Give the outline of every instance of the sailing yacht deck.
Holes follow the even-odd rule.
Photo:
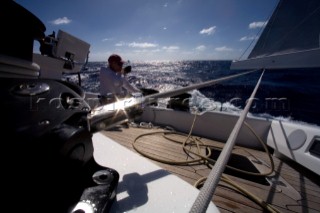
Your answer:
[[[312,172],[291,161],[285,161],[272,156],[274,163],[274,171],[268,180],[263,176],[253,176],[235,172],[230,169],[226,169],[224,175],[229,178],[238,186],[242,187],[246,190],[259,198],[264,202],[268,203],[281,212],[319,212],[320,206],[320,191],[319,176]],[[101,131],[102,134],[117,142],[123,146],[135,152],[134,144],[141,154],[154,158],[153,162],[164,169],[193,185],[201,178],[206,176],[210,173],[210,168],[204,161],[185,164],[186,165],[173,165],[173,162],[181,162],[193,160],[198,157],[193,154],[187,154],[183,149],[182,143],[186,141],[187,135],[181,134],[162,134],[169,131],[159,128],[144,128],[131,126],[129,127],[118,126],[105,131]],[[234,187],[223,181],[220,181],[212,200],[221,212],[265,212],[264,208],[257,204],[249,198],[242,192],[237,191]],[[235,147],[228,164],[229,165],[240,169],[258,173],[269,173],[271,163],[267,153],[262,151],[239,147]],[[216,159],[219,153],[219,148],[223,147],[224,143],[219,142],[203,138],[192,136],[189,140],[199,141],[199,153],[203,155],[208,154],[205,147],[210,146],[212,152],[209,158]],[[195,145],[185,145],[186,150],[197,150]]]

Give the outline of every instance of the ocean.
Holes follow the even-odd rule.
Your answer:
[[[320,100],[320,69],[291,69],[289,70],[266,70],[263,77],[255,98],[250,110],[250,113],[257,116],[283,120],[294,122],[302,122],[320,126],[320,114],[319,110]],[[132,62],[128,61],[126,65],[132,66],[132,72],[127,75],[128,81],[138,88],[146,88],[158,90],[160,92],[171,90],[215,79],[224,76],[237,73],[242,71],[230,70],[231,61],[161,61],[139,62]],[[227,111],[235,113],[240,113],[251,94],[261,74],[260,71],[236,79],[225,81],[215,85],[188,92],[191,96],[190,105],[197,108],[201,111],[207,111],[214,110]],[[81,73],[82,88],[86,91],[91,92],[99,92],[99,68],[106,65],[106,62],[88,62],[87,66]],[[166,107],[169,99],[159,100],[160,106]],[[73,75],[68,78],[74,78]]]

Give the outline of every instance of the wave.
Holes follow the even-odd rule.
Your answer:
[[[320,125],[320,112],[317,110],[320,103],[320,86],[317,82],[320,76],[319,70],[269,70],[265,73],[260,86],[257,92],[256,98],[249,112],[261,117],[302,122]],[[231,61],[155,61],[143,62],[127,62],[132,68],[132,72],[127,77],[130,83],[134,84],[138,88],[144,88],[157,90],[163,92],[203,82],[236,73],[237,71],[230,70]],[[222,83],[197,90],[191,91],[190,107],[201,112],[216,110],[232,113],[239,113],[244,107],[260,75],[260,73],[247,75],[237,79],[227,81]],[[86,92],[99,92],[99,68],[107,64],[103,62],[89,62],[86,68],[81,73],[81,85]],[[169,99],[159,100],[161,107],[167,107]],[[68,80],[77,82],[77,77],[73,75],[65,76]]]

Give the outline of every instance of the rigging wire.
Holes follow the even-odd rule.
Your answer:
[[[254,39],[252,39],[252,40],[245,50],[244,51],[240,56],[238,59],[239,60],[241,60],[244,55],[258,38],[259,38],[259,35],[260,37],[263,31],[266,27],[268,23],[265,23],[263,28],[262,26],[259,31],[256,34]],[[269,12],[268,18],[267,20],[269,21],[272,15],[276,9],[276,8],[278,4],[277,2],[270,13]]]
[[[189,165],[193,163],[202,163],[212,168],[211,165],[214,165],[216,161],[209,158],[211,154],[211,148],[216,148],[216,147],[205,144],[199,139],[193,139],[192,134],[193,129],[197,118],[197,114],[195,114],[189,134],[185,134],[172,131],[159,131],[148,133],[142,134],[135,138],[132,144],[133,148],[139,153],[144,156],[156,161],[168,164],[175,165]],[[145,136],[152,135],[155,134],[161,134],[167,139],[173,142],[182,144],[183,151],[189,156],[193,158],[191,153],[199,158],[191,160],[183,161],[174,161],[162,159],[158,157],[155,157],[139,149],[137,145],[138,139]],[[235,183],[223,174],[221,180],[229,184],[256,203],[270,212],[279,212],[278,210],[258,197],[248,191],[242,187]],[[271,175],[274,171],[274,163],[270,153],[266,145],[253,129],[248,123],[244,121],[245,126],[251,131],[261,144],[266,152],[271,164],[270,171],[264,174],[248,172],[227,165],[225,166],[229,168],[241,172],[252,175],[262,176],[266,176]],[[176,134],[186,136],[186,138],[183,142],[176,140],[166,136],[170,134]],[[205,181],[206,177],[198,180],[195,184],[196,188]],[[197,147],[197,152],[192,151],[191,149],[186,149],[187,145],[192,145]],[[207,155],[201,155],[201,147],[204,147],[207,151]],[[153,128],[153,125],[139,125],[143,127]],[[232,149],[237,148],[236,146]]]
[[[224,170],[231,153],[244,121],[250,108],[257,91],[261,82],[264,73],[264,69],[257,83],[244,109],[238,119],[222,151],[217,160],[216,164],[210,172],[208,178],[205,183],[203,188],[201,189],[197,198],[193,204],[192,208],[191,208],[190,212],[205,212],[213,195],[220,178]]]

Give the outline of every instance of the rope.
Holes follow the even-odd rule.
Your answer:
[[[257,196],[253,194],[233,181],[225,175],[222,175],[221,180],[230,185],[240,192],[241,193],[250,199],[263,208],[267,210],[272,213],[280,213],[280,211],[268,203],[267,203]],[[201,185],[206,179],[206,177],[203,177],[196,182],[194,186],[197,187]]]
[[[211,150],[207,147],[208,153],[206,156],[202,156],[198,154],[199,153],[200,153],[200,146],[198,146],[198,152],[198,153],[195,153],[199,156],[199,158],[191,160],[183,161],[175,161],[167,160],[153,156],[150,154],[144,152],[138,148],[136,144],[137,144],[138,139],[142,137],[149,136],[147,135],[161,134],[165,137],[166,134],[176,134],[186,136],[184,135],[186,134],[169,131],[158,131],[154,132],[142,134],[135,138],[135,139],[132,144],[133,148],[140,154],[153,160],[171,165],[186,165],[203,161],[203,157],[207,159],[208,159],[211,154]],[[191,144],[195,141],[194,140],[190,140],[191,136],[192,131],[189,131],[191,132],[187,135],[187,139],[183,142],[178,141],[174,141],[174,142],[182,144],[182,149],[187,153],[191,150],[186,149],[186,146]],[[196,119],[196,115],[193,121],[191,129],[193,129],[194,124]],[[190,141],[189,143],[187,142],[189,139]]]
[[[212,145],[205,144],[199,139],[193,139],[192,133],[194,126],[196,120],[197,114],[195,114],[194,118],[189,134],[187,134],[176,132],[172,129],[172,127],[170,131],[160,131],[149,133],[142,134],[137,137],[136,138],[133,143],[133,147],[137,152],[146,157],[153,160],[171,165],[189,165],[193,163],[201,162],[212,168],[216,161],[208,157],[211,155],[211,149],[217,149],[221,150],[222,149]],[[165,160],[161,158],[150,155],[144,152],[137,147],[138,140],[143,137],[153,135],[157,135],[155,134],[160,134],[166,139],[172,142],[177,143],[183,145],[183,149],[188,152],[187,155],[189,155],[189,152],[198,156],[200,158],[192,161],[173,161]],[[280,212],[257,196],[248,191],[236,183],[231,180],[226,176],[222,174],[221,180],[227,183],[259,205],[270,212]],[[242,170],[227,165],[225,166],[231,169],[246,174],[258,176],[267,176],[273,173],[274,169],[274,163],[271,154],[263,141],[257,134],[253,128],[245,121],[245,126],[253,133],[263,147],[270,161],[270,171],[265,173],[255,173]],[[201,147],[205,147],[208,151],[208,155],[203,155],[194,152],[185,148],[192,143],[193,143],[193,145],[198,147],[198,151]],[[187,137],[184,141],[180,141],[172,139],[167,135],[179,135]],[[195,182],[194,185],[197,188],[204,183],[207,177],[202,177]],[[143,128],[146,124],[142,122],[142,125],[132,125],[132,127]],[[234,149],[242,149],[239,147],[235,146]],[[249,152],[248,152],[251,156],[256,157]],[[193,142],[187,143],[188,140]]]
[[[121,117],[121,112],[119,116],[116,112],[121,111],[133,110],[134,107],[136,111],[141,110],[143,105],[154,101],[160,98],[166,98],[181,94],[191,90],[213,85],[223,81],[229,80],[241,76],[253,73],[259,70],[252,70],[250,71],[244,72],[215,79],[197,84],[195,84],[185,87],[165,92],[152,94],[150,95],[139,97],[132,97],[124,99],[119,100],[115,102],[104,104],[92,110],[90,114],[88,114],[87,119],[87,125],[89,131],[95,131],[98,129],[105,129],[109,128],[114,125],[114,122],[110,121],[110,120]],[[103,125],[101,127],[100,125],[103,121]]]
[[[235,126],[228,140],[217,161],[210,160],[211,151],[208,146],[206,148],[209,154],[205,156],[201,155],[201,147],[205,145],[203,143],[199,144],[200,141],[194,140],[191,135],[196,119],[196,113],[190,130],[185,141],[182,143],[182,147],[185,152],[189,157],[191,153],[199,158],[191,160],[183,161],[174,161],[161,159],[150,155],[141,151],[136,145],[138,139],[144,136],[155,134],[162,134],[166,137],[167,134],[173,134],[171,131],[165,131],[155,132],[143,134],[137,137],[134,141],[132,145],[135,150],[142,155],[147,157],[153,160],[164,163],[174,165],[185,165],[202,161],[206,164],[211,165],[208,163],[217,164],[211,171],[208,179],[206,179],[205,183],[191,209],[190,212],[205,212],[211,200],[216,186],[218,182],[220,177],[224,181],[231,185],[242,193],[246,195],[259,205],[271,212],[280,212],[268,204],[261,199],[255,196],[241,187],[234,183],[229,179],[222,175],[223,170],[227,167],[242,172],[249,174],[260,175],[270,175],[274,170],[274,164],[267,147],[255,132],[244,120],[246,115],[249,110],[256,92],[260,84],[264,71],[263,71],[247,104],[243,112]],[[268,154],[271,164],[271,168],[269,172],[262,174],[253,173],[237,169],[238,168],[229,167],[226,163],[229,157],[234,146],[235,141],[243,123],[248,127],[259,140]],[[186,145],[190,145],[194,143],[197,147],[197,152],[190,150],[186,149]],[[174,133],[175,135],[180,133]],[[200,181],[202,183],[204,179]]]
[[[211,154],[211,149],[220,150],[222,149],[208,144],[204,144],[201,140],[197,139],[193,139],[192,135],[190,134],[189,140],[192,142],[186,143],[187,139],[183,142],[169,138],[166,136],[172,134],[184,136],[188,136],[183,133],[176,132],[172,131],[159,131],[148,133],[142,134],[136,137],[132,144],[133,148],[140,154],[151,159],[159,162],[166,163],[172,165],[188,165],[196,162],[205,161],[213,165],[215,164],[216,160],[209,158]],[[182,147],[186,153],[188,155],[192,154],[197,155],[200,159],[192,161],[173,161],[165,160],[161,158],[152,156],[152,155],[145,152],[139,149],[137,145],[140,138],[151,135],[155,135],[160,134],[165,138],[170,141],[183,145]],[[272,174],[274,170],[274,162],[270,152],[265,144],[262,139],[258,136],[253,128],[249,124],[245,122],[245,124],[258,140],[262,146],[268,157],[271,165],[269,171],[265,173],[258,173],[250,172],[243,170],[227,165],[226,167],[235,171],[250,175],[261,176],[267,176]],[[202,155],[191,150],[186,149],[186,145],[192,145],[192,143],[198,147],[198,151],[202,147],[206,147],[208,154],[206,155]],[[239,147],[235,146],[234,149],[242,149]],[[135,125],[131,126],[139,128],[139,125]],[[248,152],[252,157],[256,157],[249,152]],[[192,128],[190,132],[192,134]]]
[[[197,115],[196,113],[190,130],[188,135],[182,133],[174,132],[174,130],[168,131],[160,131],[149,133],[142,134],[137,137],[136,138],[133,143],[133,148],[139,153],[144,156],[156,161],[172,165],[189,165],[192,163],[201,162],[212,168],[211,165],[213,165],[216,161],[208,157],[211,155],[211,148],[216,149],[218,148],[215,146],[206,145],[199,139],[193,139],[192,133],[196,119]],[[161,134],[164,138],[175,143],[182,144],[183,149],[189,157],[189,152],[199,157],[199,159],[192,160],[186,161],[170,161],[155,157],[144,152],[139,149],[136,145],[139,138],[154,134]],[[259,205],[270,212],[279,212],[279,211],[267,203],[257,196],[256,196],[245,189],[231,180],[226,176],[222,174],[221,180],[227,183]],[[254,134],[263,147],[269,158],[271,166],[270,167],[270,171],[263,174],[259,173],[254,173],[242,170],[226,165],[228,168],[247,174],[259,176],[266,176],[272,174],[274,170],[274,163],[270,153],[267,147],[261,138],[257,134],[253,128],[246,122],[244,122],[245,126]],[[183,142],[176,140],[166,136],[172,134],[186,136],[186,138]],[[208,178],[204,177],[196,181],[193,185],[197,188]],[[190,150],[186,149],[186,146],[191,144],[197,147],[198,153],[194,152]],[[200,149],[204,146],[208,150],[208,154],[204,156],[200,154]],[[144,125],[133,125],[133,127],[138,127],[143,128]],[[235,146],[234,148],[240,148]],[[251,154],[251,156],[255,156]]]
[[[224,170],[227,162],[229,158],[234,145],[243,123],[250,108],[256,93],[257,89],[258,89],[264,73],[263,71],[249,99],[247,104],[241,114],[227,141],[215,165],[211,171],[205,183],[193,205],[190,212],[198,213],[201,212],[205,212],[211,200],[214,193],[215,189]]]
[[[244,55],[249,49],[253,44],[262,32],[264,28],[265,29],[267,24],[264,25],[264,26],[260,28],[260,29],[256,34],[254,39],[252,39],[252,40],[248,46],[240,56],[238,59],[239,60],[241,60]],[[274,8],[272,10],[269,14],[267,20],[270,20],[271,16],[275,11],[277,4],[275,4]]]

